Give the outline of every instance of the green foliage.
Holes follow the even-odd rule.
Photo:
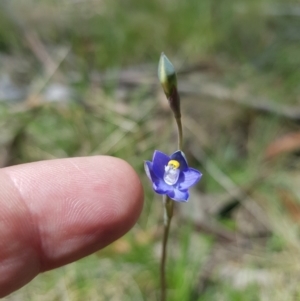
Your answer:
[[[67,300],[157,300],[159,293],[159,261],[161,242],[162,207],[160,200],[155,197],[144,174],[143,161],[151,158],[154,148],[172,153],[176,144],[171,142],[173,129],[170,114],[166,113],[154,86],[158,81],[153,78],[160,53],[164,51],[175,63],[175,70],[200,64],[199,78],[188,77],[186,82],[205,87],[210,81],[222,84],[236,92],[234,96],[248,94],[249,98],[271,99],[270,104],[298,105],[300,91],[299,16],[284,14],[280,5],[287,5],[287,1],[246,0],[137,1],[62,1],[10,0],[14,14],[9,14],[0,3],[0,52],[12,56],[17,55],[24,62],[35,62],[25,72],[30,89],[43,75],[43,68],[24,39],[24,30],[34,30],[51,55],[56,47],[70,46],[70,53],[59,67],[66,85],[71,86],[79,100],[68,100],[64,103],[46,103],[41,101],[36,107],[0,104],[1,153],[9,153],[9,165],[53,158],[105,154],[116,156],[127,160],[139,174],[144,184],[145,206],[139,222],[134,229],[119,241],[94,255],[63,268],[43,274],[11,297],[19,300]],[[195,231],[194,225],[180,220],[181,212],[177,212],[172,227],[168,273],[170,300],[204,301],[208,300],[243,301],[263,300],[260,296],[267,296],[265,300],[292,300],[290,296],[299,296],[296,260],[299,254],[298,223],[292,223],[279,192],[283,187],[295,196],[299,195],[297,176],[299,172],[298,153],[287,154],[285,159],[269,162],[264,161],[265,150],[273,140],[289,131],[299,131],[298,123],[267,113],[258,113],[241,104],[224,105],[205,96],[191,96],[183,94],[182,99],[184,110],[183,123],[194,120],[194,133],[190,127],[184,128],[187,154],[195,166],[204,172],[200,197],[195,190],[195,199],[201,203],[203,194],[213,200],[223,194],[230,199],[236,188],[249,189],[248,185],[256,186],[247,194],[266,211],[271,233],[263,242],[261,237],[248,239],[245,254],[237,256],[234,263],[248,268],[258,262],[261,269],[271,270],[274,275],[281,274],[266,288],[256,282],[240,289],[218,274],[218,268],[233,259],[228,255],[220,254],[223,259],[213,270],[202,291],[201,276],[206,263],[217,249],[226,250],[228,244],[219,244],[219,236]],[[125,67],[145,64],[145,82],[136,84],[120,82],[118,76]],[[232,234],[238,229],[237,221],[230,219],[217,222]],[[93,80],[93,72],[100,72],[105,78],[107,69],[113,80]],[[195,145],[199,151],[203,149],[206,156],[197,158],[190,147]],[[206,145],[197,135],[202,131],[208,136]],[[244,244],[229,242],[243,252]],[[180,88],[184,74],[178,73],[178,84]],[[61,80],[51,76],[44,82]],[[259,224],[254,211],[250,218]],[[20,76],[24,79],[24,70],[20,67]],[[202,84],[204,73],[208,80]],[[27,27],[19,28],[20,21]]]
[[[260,299],[259,296],[258,288],[255,286],[251,285],[244,290],[234,290],[230,287],[225,285],[221,285],[221,287],[219,287],[218,291],[212,290],[208,290],[198,301],[220,300],[222,300],[220,298],[225,301],[255,301]]]

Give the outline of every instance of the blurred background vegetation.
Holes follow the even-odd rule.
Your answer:
[[[176,146],[176,133],[171,114],[156,75],[157,62],[163,50],[177,68],[182,103],[185,144],[184,148],[191,165],[201,170],[205,176],[193,191],[190,202],[177,206],[171,234],[168,269],[170,300],[206,301],[299,300],[300,202],[300,54],[300,2],[283,0],[235,0],[147,1],[129,0],[123,1],[85,0],[1,0],[0,5],[0,162],[2,167],[26,162],[63,157],[106,154],[123,158],[133,165],[144,183],[145,195],[145,206],[139,222],[128,234],[107,248],[80,261],[39,276],[27,286],[4,299],[7,300],[157,300],[159,289],[159,264],[162,217],[161,200],[152,191],[143,171],[143,160],[151,159],[154,148],[171,154]]]

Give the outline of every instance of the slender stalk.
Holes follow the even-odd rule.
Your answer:
[[[169,197],[165,195],[163,199],[164,207],[164,231],[163,236],[162,253],[160,270],[161,282],[161,301],[166,301],[167,293],[166,269],[167,251],[167,246],[168,240],[171,221],[173,214],[173,209],[174,203]]]
[[[183,133],[181,119],[180,117],[176,118],[175,118],[177,126],[178,134],[178,149],[181,150],[182,150],[183,142]]]
[[[173,215],[174,201],[167,196],[165,194],[163,198],[164,210],[164,231],[163,236],[162,253],[160,269],[161,283],[161,301],[166,301],[167,293],[166,269],[167,253],[167,247],[170,228],[172,217]],[[182,149],[183,141],[183,135],[181,119],[179,116],[179,118],[175,118],[177,126],[178,134],[178,149],[180,150]]]

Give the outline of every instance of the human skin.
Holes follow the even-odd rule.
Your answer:
[[[23,286],[40,273],[49,270],[56,268],[77,260],[94,252],[106,246],[124,234],[136,223],[143,206],[143,190],[138,176],[129,164],[120,159],[106,156],[60,159],[24,164],[0,169],[0,298]]]

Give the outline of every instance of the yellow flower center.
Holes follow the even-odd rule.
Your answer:
[[[171,160],[168,162],[168,166],[170,166],[174,169],[178,169],[180,167],[180,163],[176,160]]]

